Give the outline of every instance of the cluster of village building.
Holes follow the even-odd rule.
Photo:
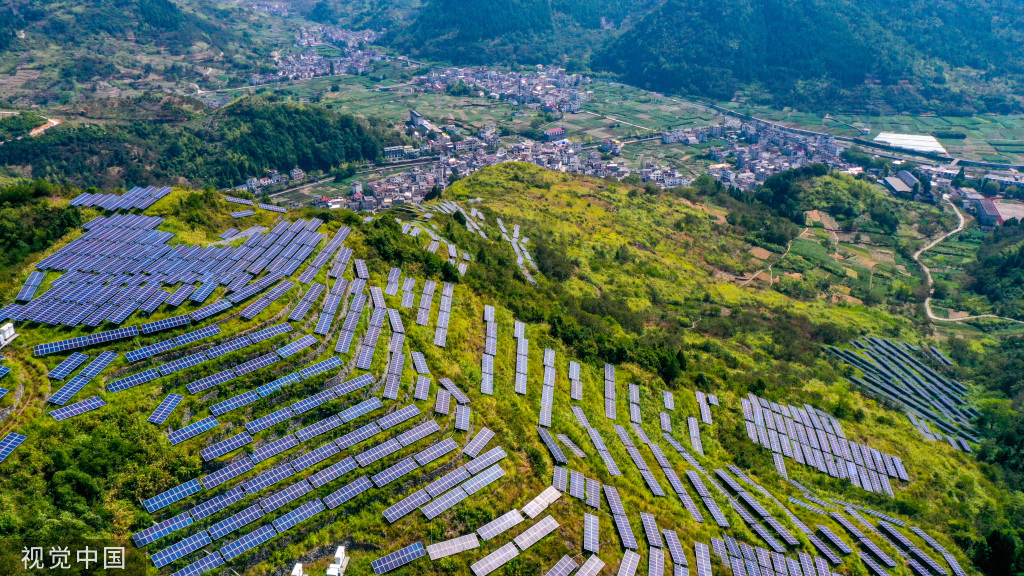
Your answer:
[[[295,45],[304,49],[297,53],[277,58],[276,62],[277,70],[269,73],[253,75],[250,80],[251,85],[260,85],[289,80],[346,74],[357,75],[370,71],[374,62],[383,61],[389,59],[384,53],[373,49],[357,49],[361,44],[370,42],[377,37],[377,32],[370,30],[354,31],[325,26],[311,28],[303,28],[296,37]],[[344,55],[336,57],[323,56],[317,49],[318,46],[329,46],[343,50]]]
[[[534,72],[507,72],[485,67],[467,68],[448,68],[432,72],[414,79],[412,84],[425,91],[446,91],[450,85],[465,84],[474,96],[505,100],[512,105],[522,105],[526,107],[552,113],[577,113],[583,103],[593,98],[593,91],[585,89],[591,82],[591,78],[578,74],[567,74],[564,68],[538,66]]]

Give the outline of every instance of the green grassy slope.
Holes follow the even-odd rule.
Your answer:
[[[913,479],[889,501],[791,464],[791,475],[818,495],[863,504],[922,526],[969,567],[968,552],[995,527],[1020,525],[1022,498],[1000,485],[997,473],[945,445],[924,442],[903,417],[850,390],[842,369],[818,355],[818,346],[861,334],[883,335],[918,342],[930,339],[909,320],[877,307],[832,305],[823,300],[797,301],[778,293],[724,282],[708,262],[743,241],[709,227],[674,228],[677,221],[709,222],[715,215],[682,199],[647,195],[631,187],[549,173],[534,167],[508,164],[486,169],[454,185],[445,196],[486,213],[487,242],[441,212],[426,222],[475,258],[455,288],[447,347],[432,345],[438,310],[435,303],[428,326],[415,325],[415,310],[399,308],[406,330],[406,360],[398,400],[384,402],[387,411],[414,403],[424,414],[394,429],[400,433],[431,416],[433,401],[412,400],[414,374],[409,351],[423,351],[435,379],[448,376],[471,397],[471,432],[454,431],[454,416],[434,417],[443,430],[431,439],[317,490],[267,518],[276,517],[312,495],[322,497],[365,473],[375,473],[435,440],[450,436],[460,444],[483,426],[497,433],[488,447],[503,446],[505,477],[429,523],[418,511],[389,526],[380,512],[466,459],[455,452],[383,489],[373,489],[229,563],[241,575],[269,574],[300,560],[310,573],[325,568],[335,545],[345,544],[353,558],[349,573],[366,574],[373,559],[416,541],[430,543],[461,535],[528,501],[550,483],[553,464],[534,430],[540,403],[543,349],[555,349],[557,373],[552,432],[568,434],[589,456],[570,459],[569,467],[619,488],[636,535],[642,541],[638,512],[653,512],[662,528],[677,529],[693,568],[693,542],[722,534],[711,522],[695,523],[674,495],[653,499],[603,413],[603,362],[617,364],[619,423],[628,424],[626,383],[639,383],[644,430],[661,444],[678,475],[690,466],[657,435],[662,389],[675,391],[674,434],[686,446],[685,417],[697,414],[694,389],[718,394],[713,426],[701,425],[707,470],[735,463],[784,502],[797,491],[774,473],[770,454],[746,440],[738,398],[749,391],[786,404],[809,403],[840,418],[849,437],[903,458]],[[208,444],[242,431],[241,425],[320,390],[330,374],[314,378],[222,417],[220,429],[172,448],[163,433],[207,416],[208,406],[329,356],[342,318],[320,346],[196,397],[184,392],[184,383],[269,351],[315,327],[313,311],[289,335],[124,392],[107,393],[95,382],[77,396],[101,395],[108,407],[62,423],[51,422],[42,403],[53,388],[44,375],[62,358],[31,356],[31,345],[78,334],[30,326],[5,352],[18,389],[0,402],[14,411],[0,424],[0,434],[22,430],[30,439],[0,466],[0,535],[22,537],[126,537],[202,501],[197,496],[150,516],[138,501],[220,467],[231,455],[203,465],[197,453]],[[354,231],[345,244],[368,262],[372,285],[382,285],[392,264],[418,280],[417,299],[424,277],[440,281],[446,272],[421,255],[430,238],[401,236],[389,222],[364,224],[349,220]],[[562,526],[503,570],[505,574],[537,574],[548,569],[564,554],[580,554],[585,504],[565,495],[547,510]],[[211,208],[212,227],[192,229],[173,210],[185,193],[179,190],[150,209],[187,243],[213,242],[229,205]],[[527,523],[475,550],[436,562],[420,560],[396,574],[470,574],[469,565],[522,531]],[[543,271],[535,288],[525,283],[495,223],[520,224]],[[494,396],[480,394],[480,358],[484,344],[483,308],[488,303],[497,307],[498,337]],[[295,288],[249,323],[228,312],[214,319],[229,336],[282,322],[301,294]],[[344,397],[256,435],[258,445],[382,392],[379,386]],[[513,320],[526,320],[530,349],[528,394],[515,395]],[[569,408],[578,403],[606,441],[625,476],[611,477]],[[605,504],[601,513],[601,557],[615,573],[623,553]],[[164,428],[144,421],[167,391],[187,396]],[[121,359],[99,379],[107,381],[187,354],[182,348],[128,369]],[[566,373],[570,358],[582,362],[583,402],[571,403]],[[717,495],[734,529],[726,532],[753,545],[762,544]],[[384,414],[377,411],[304,444],[312,448]],[[385,325],[370,373],[381,379],[391,329]],[[222,514],[148,546],[150,554],[220,519]],[[822,523],[843,534],[832,520],[791,505],[790,510],[811,527]],[[178,330],[107,347],[123,352],[184,332]],[[864,575],[864,566],[851,557],[838,573]],[[335,462],[386,437],[392,430],[328,460]],[[320,231],[331,235],[343,222],[331,219]],[[196,351],[224,339],[220,336],[188,347]],[[257,501],[252,496],[228,509],[230,514]],[[217,543],[216,547],[256,527],[255,523]],[[345,380],[362,372],[345,367],[339,376]],[[279,456],[256,467],[261,471],[283,461]],[[152,319],[178,314],[163,307]],[[271,224],[272,216],[262,211],[260,223]],[[663,361],[683,358],[673,369]],[[668,491],[662,471],[654,475]],[[289,220],[315,214],[289,213]],[[365,312],[356,337],[366,329]],[[398,307],[401,292],[387,304]],[[653,467],[653,454],[640,450]],[[910,574],[904,565],[892,574]],[[409,221],[410,211],[395,213]]]

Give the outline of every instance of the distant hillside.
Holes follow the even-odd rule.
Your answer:
[[[41,0],[15,0],[0,9],[0,72],[15,77],[5,82],[0,97],[15,101],[22,97],[33,103],[45,103],[58,99],[67,102],[76,100],[76,92],[88,93],[102,90],[123,91],[122,87],[97,86],[95,82],[119,81],[139,90],[164,88],[163,82],[223,82],[225,78],[259,65],[271,48],[264,48],[261,41],[262,31],[270,26],[264,15],[203,0],[180,2],[169,0],[96,0],[50,2]]]
[[[1008,93],[1020,87],[1024,63],[1020,47],[1024,37],[1024,12],[1015,0],[968,0],[885,2],[878,0],[795,0],[668,0],[625,33],[611,41],[594,55],[593,67],[621,74],[626,81],[656,90],[677,91],[728,99],[744,86],[759,85],[768,94],[761,97],[773,103],[823,109],[841,105],[863,109],[865,101],[883,99],[898,110],[959,112],[1020,110],[1021,98]]]
[[[619,2],[608,0],[430,0],[408,28],[394,35],[392,40],[399,47],[416,55],[433,57],[458,63],[488,63],[493,62],[548,63],[564,56],[577,57],[584,55],[610,34],[604,28],[615,29],[623,22],[644,13],[656,3],[652,0],[626,0]]]
[[[247,98],[211,112],[198,102],[170,97],[151,96],[115,101],[105,115],[119,114],[125,121],[104,123],[70,122],[39,137],[16,140],[0,146],[0,166],[16,172],[86,186],[118,186],[177,183],[206,184],[222,187],[240,183],[249,177],[265,175],[268,169],[288,170],[297,166],[306,171],[329,171],[346,163],[377,159],[384,145],[400,142],[399,134],[373,120],[361,120],[314,105],[303,106],[278,100],[276,96]]]

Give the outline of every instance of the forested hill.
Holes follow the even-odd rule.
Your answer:
[[[123,39],[132,37],[140,44],[157,44],[175,51],[185,50],[200,41],[224,50],[241,39],[223,21],[229,12],[202,1],[196,3],[204,9],[200,11],[169,0],[87,0],[72,2],[46,2],[39,0],[13,0],[0,9],[0,49],[21,49],[36,42],[43,41],[74,48],[83,41],[96,37]],[[14,33],[19,30],[25,31],[24,37],[20,39]]]
[[[653,0],[430,0],[409,27],[394,34],[391,40],[395,45],[414,54],[459,62],[484,63],[503,62],[548,63],[563,56],[581,57],[613,33],[602,29],[617,29],[648,11],[657,3]]]
[[[1020,47],[1024,39],[1024,12],[1017,0],[966,0],[887,2],[880,0],[667,0],[633,27],[595,53],[593,67],[621,74],[628,82],[658,90],[679,91],[726,99],[732,97],[738,89],[753,84],[764,88],[774,103],[824,109],[837,104],[863,108],[865,101],[882,99],[900,110],[958,112],[1019,110],[1022,102],[1006,88],[1019,87],[1024,61]]]
[[[95,124],[87,121],[67,123],[36,138],[16,140],[0,147],[0,165],[20,167],[20,172],[84,186],[108,186],[187,183],[222,187],[237,184],[250,177],[264,176],[269,169],[285,171],[298,167],[306,171],[328,171],[349,163],[377,159],[384,146],[401,142],[401,135],[374,119],[362,120],[315,105],[301,105],[285,102],[272,95],[248,97],[212,112],[194,101],[152,95],[112,102],[103,114],[124,116],[126,121]]]

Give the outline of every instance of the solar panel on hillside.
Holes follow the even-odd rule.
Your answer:
[[[168,434],[168,438],[172,445],[175,445],[197,436],[220,425],[215,417],[210,416],[174,431]]]
[[[251,457],[254,463],[258,463],[297,446],[299,442],[297,438],[292,434],[288,434],[278,439],[263,445],[252,452]]]
[[[519,552],[515,545],[511,541],[470,566],[475,576],[485,576],[493,572],[517,556]]]
[[[386,573],[408,564],[426,555],[426,552],[420,542],[414,544],[375,560],[371,564],[374,573],[378,575]]]
[[[65,420],[105,406],[106,404],[102,399],[97,396],[93,396],[77,403],[62,407],[50,412],[50,416],[54,418],[54,420],[59,421]]]
[[[465,431],[469,431],[469,426],[471,411],[469,407],[464,405],[458,405],[456,408],[456,417],[454,426],[456,430]]]
[[[198,481],[194,479],[174,487],[143,502],[143,505],[149,513],[155,512],[202,490],[203,486]]]
[[[69,401],[72,397],[83,389],[91,380],[80,375],[74,377],[56,392],[47,399],[48,402],[58,405],[63,405]]]
[[[480,527],[476,532],[485,540],[489,540],[510,529],[524,520],[518,510],[512,510]]]
[[[27,438],[26,436],[12,432],[6,435],[0,442],[0,464],[15,451],[14,450],[24,442]]]
[[[49,378],[57,380],[64,380],[70,373],[76,369],[89,358],[87,355],[75,352],[48,373]]]
[[[359,463],[360,467],[365,467],[383,458],[400,450],[403,447],[397,439],[392,438],[374,446],[355,456],[356,461]]]
[[[200,451],[200,454],[204,461],[209,461],[235,450],[244,445],[251,443],[253,439],[247,432],[243,432],[212,445]]]
[[[272,522],[273,526],[279,533],[288,530],[296,525],[309,519],[318,514],[322,513],[326,509],[323,502],[318,499],[314,499],[303,504],[297,508],[285,514]]]
[[[613,514],[613,520],[624,547],[633,550],[637,549],[637,544],[628,519],[625,515]]]
[[[458,486],[445,493],[435,500],[423,506],[421,510],[429,521],[431,520],[449,509],[469,496],[462,487]]]
[[[151,560],[157,568],[161,568],[211,543],[210,535],[204,530],[194,535],[184,539],[152,555]]]

